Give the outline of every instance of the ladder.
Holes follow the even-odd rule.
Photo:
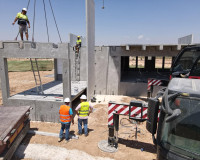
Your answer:
[[[36,87],[38,95],[39,94],[44,94],[43,90],[43,86],[41,81],[40,72],[39,74],[39,69],[37,61],[37,60],[35,57],[34,59],[30,58],[31,65],[34,77]]]
[[[76,81],[80,81],[80,51],[79,49],[79,53],[75,53],[75,77]]]

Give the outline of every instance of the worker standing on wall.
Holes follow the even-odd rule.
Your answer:
[[[75,110],[77,115],[78,115],[78,135],[82,135],[82,123],[84,126],[84,133],[87,138],[88,135],[88,126],[87,128],[88,122],[88,118],[93,109],[93,108],[89,102],[87,102],[87,98],[86,95],[82,95],[80,98],[81,103],[79,104]]]
[[[70,100],[69,98],[65,98],[64,101],[65,105],[61,105],[60,108],[59,112],[60,116],[61,128],[59,136],[59,138],[58,142],[61,142],[63,139],[63,133],[65,129],[65,139],[67,143],[69,140],[69,131],[71,123],[71,120],[73,125],[74,123],[72,108],[68,105],[70,105]]]
[[[75,45],[76,51],[76,53],[79,53],[79,49],[80,51],[82,41],[80,36],[77,36],[76,47]]]
[[[25,32],[26,38],[28,41],[28,33],[27,22],[28,24],[29,29],[30,27],[30,23],[26,14],[27,13],[27,9],[25,7],[24,9],[23,7],[22,12],[19,12],[16,17],[13,23],[12,22],[13,26],[18,19],[19,31],[21,38],[22,42],[23,40],[23,32]]]

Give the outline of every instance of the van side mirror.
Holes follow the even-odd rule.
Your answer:
[[[169,122],[173,121],[180,116],[181,112],[181,110],[180,109],[177,109],[173,110],[173,111],[172,115],[170,115],[166,118],[166,122]]]
[[[158,114],[159,108],[159,100],[156,98],[149,98],[148,105],[147,117],[146,128],[153,136],[156,133],[157,127]]]

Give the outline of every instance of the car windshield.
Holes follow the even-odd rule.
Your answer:
[[[189,156],[195,158],[199,158],[200,154],[200,103],[200,99],[195,99],[179,97],[172,102],[171,100],[170,105],[170,106],[173,110],[178,108],[181,110],[181,114],[178,118],[173,121],[167,123],[164,121],[162,130],[161,139],[161,143],[163,147],[169,150],[173,150],[174,152]]]
[[[182,71],[187,73],[188,71],[189,73],[193,65],[197,59],[200,55],[200,51],[193,50],[189,50],[188,52],[188,50],[184,52],[178,59],[175,63],[173,67],[173,72]]]

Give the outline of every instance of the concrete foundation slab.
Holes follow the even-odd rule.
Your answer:
[[[62,81],[54,81],[43,85],[44,93],[44,95],[38,95],[37,93],[37,89],[35,88],[33,88],[29,90],[16,94],[10,97],[9,98],[9,99],[28,100],[46,101],[62,101],[63,103],[63,85]],[[72,81],[71,84],[71,89],[72,93],[71,95],[72,99],[74,97],[81,92],[87,88],[87,84],[86,81]]]

